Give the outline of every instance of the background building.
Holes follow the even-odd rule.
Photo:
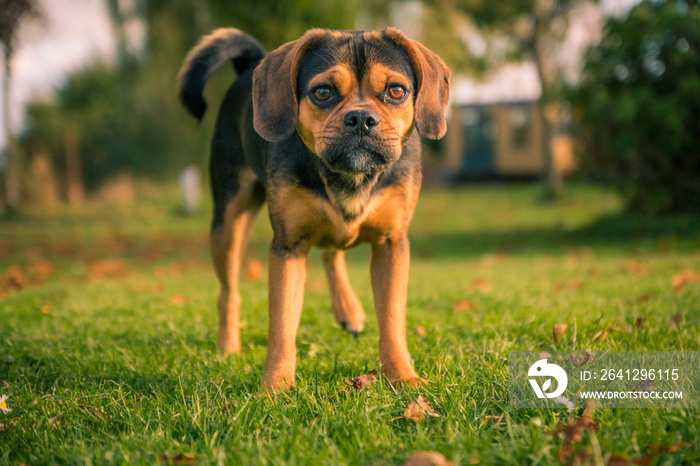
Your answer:
[[[486,81],[482,82],[460,77],[453,83],[448,135],[445,150],[445,164],[448,177],[454,180],[463,179],[502,177],[522,177],[539,176],[547,169],[543,148],[543,133],[542,117],[538,103],[541,91],[534,67],[530,62],[505,66]],[[553,106],[548,117],[557,123],[555,136],[552,140],[552,148],[557,168],[566,174],[574,168],[574,161],[568,114],[564,109]]]

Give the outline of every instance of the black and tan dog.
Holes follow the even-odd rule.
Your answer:
[[[274,234],[269,253],[269,335],[264,377],[265,388],[273,391],[294,385],[296,358],[295,340],[303,303],[306,255],[312,246],[320,246],[330,288],[335,319],[347,330],[355,334],[363,329],[364,311],[348,280],[343,250],[368,241],[372,247],[371,278],[379,328],[379,352],[381,371],[393,383],[418,381],[406,347],[405,314],[409,263],[408,227],[414,211],[421,182],[420,136],[436,139],[445,135],[450,71],[437,55],[392,27],[382,31],[346,32],[315,29],[267,54],[253,37],[235,29],[220,29],[203,38],[186,59],[179,76],[180,100],[194,116],[201,119],[207,106],[201,94],[207,78],[224,62],[231,61],[238,77],[230,87],[222,103],[211,148],[210,174],[214,201],[214,215],[211,233],[211,252],[220,284],[218,349],[224,353],[240,352],[239,320],[240,298],[238,284],[246,236],[259,209],[266,199]]]

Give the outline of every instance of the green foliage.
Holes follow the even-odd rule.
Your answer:
[[[334,0],[321,2],[316,0],[300,0],[280,2],[279,0],[259,0],[246,2],[211,1],[211,10],[214,17],[218,18],[214,23],[219,23],[221,19],[226,19],[220,26],[231,26],[242,29],[251,34],[270,50],[286,42],[297,39],[307,30],[314,27],[336,29],[355,29],[355,23],[359,14],[373,8],[372,4],[365,6],[357,0]],[[385,1],[380,1],[376,4],[385,4]]]
[[[695,0],[670,0],[659,2],[644,2],[632,9],[626,19],[608,19],[601,43],[589,50],[581,83],[571,94],[578,119],[584,131],[585,146],[581,156],[586,168],[618,188],[632,209],[652,213],[675,210],[700,210],[700,64],[700,7]]]
[[[126,170],[138,175],[159,174],[159,167],[174,161],[168,147],[175,145],[167,139],[171,132],[162,132],[155,113],[139,106],[132,96],[142,73],[134,61],[115,70],[103,64],[96,65],[72,75],[65,87],[58,91],[54,103],[35,103],[28,108],[30,125],[24,137],[25,143],[30,147],[46,150],[54,156],[56,167],[62,168],[65,137],[69,133],[78,138],[82,156],[81,165],[88,188],[95,188],[103,180],[122,170]],[[161,173],[169,174],[168,169]]]

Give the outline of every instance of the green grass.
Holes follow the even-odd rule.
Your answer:
[[[368,314],[366,330],[357,340],[334,324],[318,251],[312,251],[298,346],[297,388],[270,399],[258,396],[267,341],[266,279],[242,283],[242,356],[222,359],[215,350],[217,284],[207,254],[208,211],[190,218],[177,214],[177,193],[171,189],[142,188],[138,203],[123,205],[90,204],[75,210],[29,212],[20,219],[0,221],[0,362],[0,391],[13,411],[0,417],[0,463],[147,463],[189,461],[178,453],[194,454],[193,462],[243,464],[402,464],[414,451],[436,450],[457,464],[555,464],[564,441],[550,432],[568,415],[562,410],[507,410],[507,355],[512,350],[700,350],[700,283],[689,283],[680,291],[673,290],[672,277],[685,269],[700,271],[700,216],[680,216],[651,220],[624,213],[616,196],[598,187],[571,185],[567,201],[556,204],[541,203],[539,186],[520,184],[423,191],[411,229],[412,263],[408,302],[408,344],[417,372],[429,382],[426,387],[396,391],[379,383],[360,393],[345,389],[344,379],[378,368],[376,320],[371,297],[367,246],[348,253],[351,280]],[[573,448],[589,462],[605,463],[611,455],[637,459],[650,453],[654,464],[700,463],[700,417],[697,409],[598,409],[593,415],[600,429],[586,433]],[[441,416],[416,425],[397,418],[420,392]],[[264,211],[257,222],[248,254],[266,260],[270,230]],[[648,266],[647,274],[625,272],[624,262],[635,260]],[[551,333],[555,323],[570,324],[561,342],[553,343]],[[25,288],[10,291],[6,275],[20,273]],[[488,281],[493,289],[486,293],[469,286],[476,277]],[[454,303],[472,301],[477,310],[456,313]],[[107,258],[123,261],[108,271],[96,261]],[[592,341],[596,331],[614,328],[604,341]],[[671,453],[654,445],[670,446],[682,441],[688,444]],[[36,261],[49,261],[54,271],[37,271]],[[670,319],[683,312],[685,318],[676,326]],[[634,323],[640,316],[647,319],[639,329]],[[411,330],[423,326],[424,338]]]

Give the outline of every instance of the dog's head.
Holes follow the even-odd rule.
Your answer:
[[[434,139],[440,139],[446,132],[445,114],[449,95],[449,69],[437,55],[418,42],[408,38],[394,27],[381,31],[347,32],[313,29],[297,40],[286,44],[270,53],[254,71],[253,84],[254,128],[263,138],[270,141],[280,141],[289,137],[296,128],[305,145],[333,171],[356,174],[380,172],[397,160],[414,126],[420,135]]]

